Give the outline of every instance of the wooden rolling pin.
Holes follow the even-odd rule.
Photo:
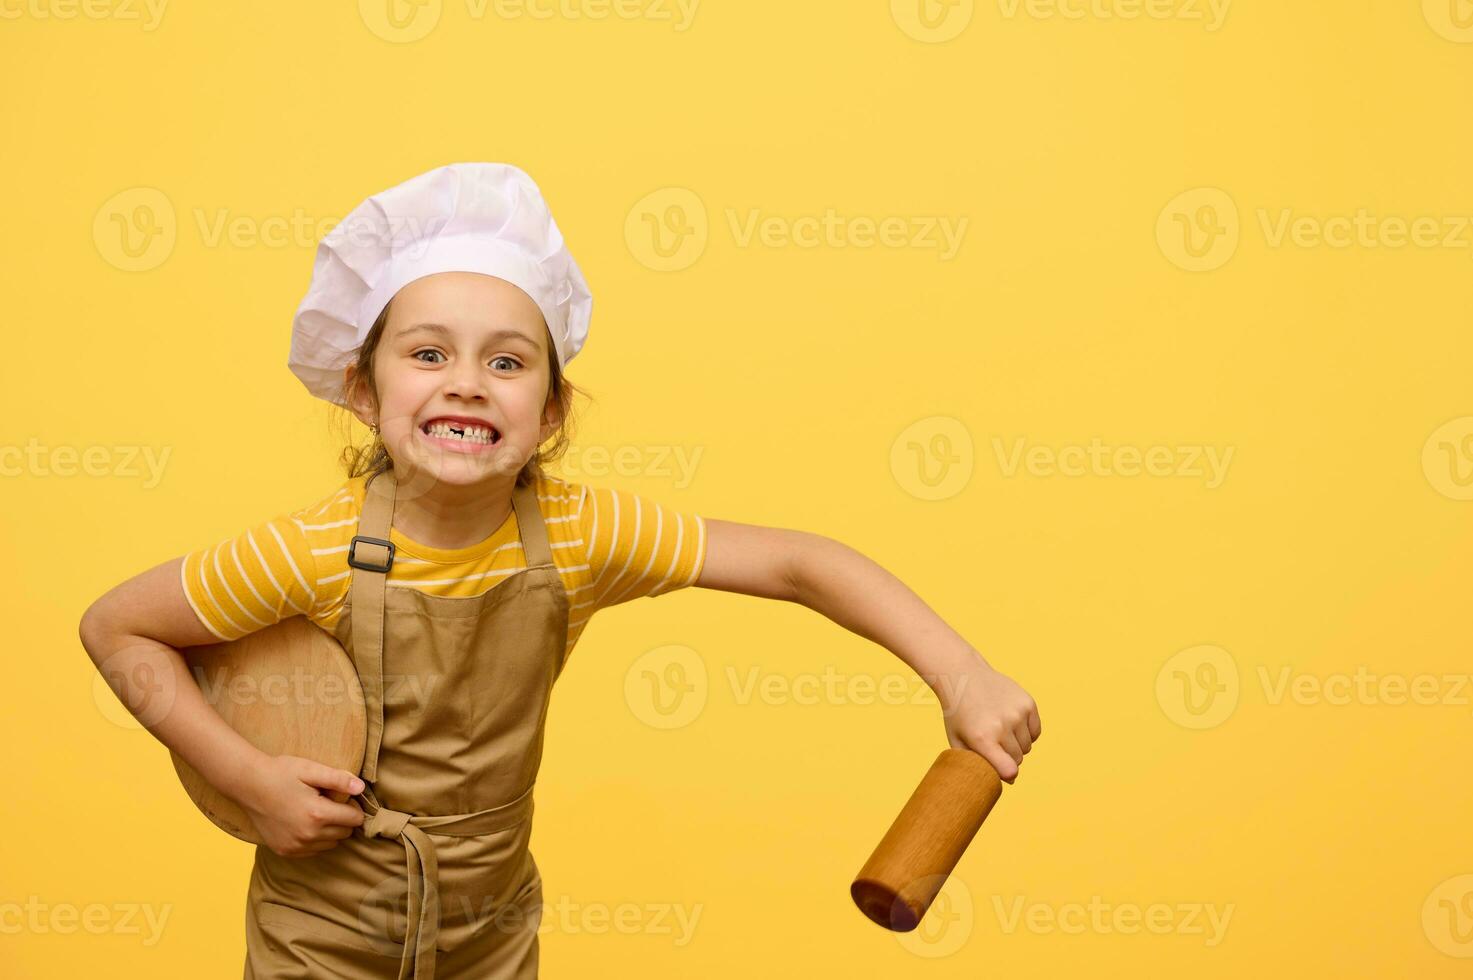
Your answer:
[[[1001,794],[1002,782],[995,769],[979,754],[967,749],[949,748],[941,752],[851,885],[851,896],[862,912],[874,922],[892,931],[907,932],[915,929]]]

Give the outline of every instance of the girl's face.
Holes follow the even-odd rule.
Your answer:
[[[396,465],[429,476],[433,482],[466,485],[514,476],[559,424],[556,401],[549,403],[551,340],[539,308],[521,288],[494,276],[465,272],[444,272],[423,277],[404,286],[394,297],[374,357],[374,380],[379,399],[378,421],[380,435]],[[374,422],[374,408],[366,400],[353,408],[361,421]]]

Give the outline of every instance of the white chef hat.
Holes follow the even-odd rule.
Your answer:
[[[419,278],[444,271],[467,271],[492,275],[515,284],[531,297],[544,316],[560,367],[564,367],[586,342],[591,314],[591,293],[533,179],[511,163],[471,163],[444,165],[367,198],[327,234],[318,245],[310,285],[295,314],[288,365],[314,395],[343,406],[343,375],[380,313],[401,287]]]

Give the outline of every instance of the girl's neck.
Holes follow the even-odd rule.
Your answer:
[[[439,483],[424,493],[396,497],[392,523],[394,528],[413,541],[431,548],[446,550],[456,550],[474,546],[494,534],[507,520],[513,508],[512,495],[515,476],[471,485]]]

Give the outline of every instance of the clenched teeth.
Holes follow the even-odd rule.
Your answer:
[[[429,435],[441,438],[456,439],[484,444],[488,444],[496,441],[496,437],[491,429],[485,427],[463,424],[437,423],[426,426],[424,431]]]

